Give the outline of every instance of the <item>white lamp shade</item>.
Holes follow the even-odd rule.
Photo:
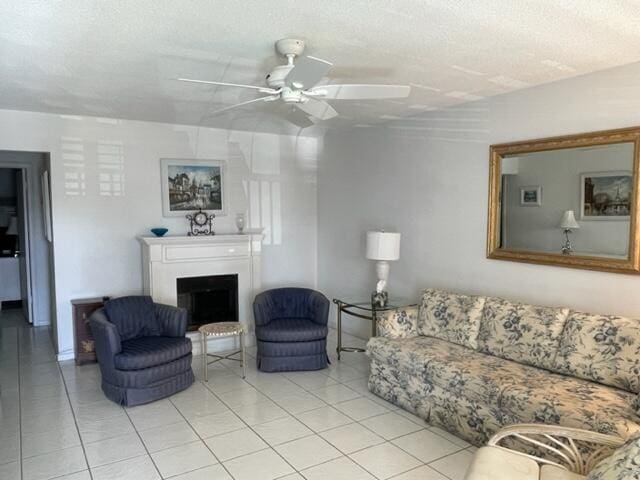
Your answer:
[[[18,235],[18,226],[17,217],[11,217],[9,221],[9,225],[6,232],[4,233],[7,235]]]
[[[366,259],[377,260],[391,261],[400,259],[400,243],[401,235],[400,233],[376,231],[367,232],[366,255]]]
[[[572,210],[568,210],[563,213],[562,218],[560,222],[559,227],[563,229],[579,229],[580,227],[575,218],[574,211]]]

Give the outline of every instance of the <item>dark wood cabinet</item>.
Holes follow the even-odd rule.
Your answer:
[[[107,297],[93,298],[72,300],[72,304],[74,328],[75,364],[80,365],[97,361],[95,351],[94,340],[90,330],[89,319],[90,315],[96,310],[102,307]]]

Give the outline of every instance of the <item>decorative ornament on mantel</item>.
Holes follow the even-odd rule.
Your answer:
[[[186,217],[190,223],[190,230],[187,235],[190,236],[215,235],[213,228],[213,219],[215,218],[215,214],[208,215],[207,213],[202,211],[200,208],[199,211],[192,214],[187,214]]]

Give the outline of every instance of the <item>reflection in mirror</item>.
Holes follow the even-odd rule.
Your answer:
[[[635,127],[492,145],[490,149],[490,179],[487,242],[487,258],[625,273],[640,273],[640,231],[637,226],[640,213],[638,189],[640,161],[640,128]]]
[[[634,142],[617,143],[503,155],[501,161],[501,201],[499,246],[503,249],[627,259],[629,255],[630,223],[634,159]]]

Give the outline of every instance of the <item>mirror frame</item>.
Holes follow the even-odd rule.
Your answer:
[[[640,187],[639,169],[640,161],[640,127],[626,128],[531,140],[490,145],[487,244],[487,258],[529,263],[559,266],[620,273],[640,273],[640,232],[638,228],[640,217],[639,191]],[[624,259],[582,255],[565,255],[560,252],[556,253],[513,249],[503,249],[499,247],[500,238],[501,204],[501,162],[504,155],[529,153],[551,150],[623,143],[634,142],[633,167],[633,188],[631,204],[628,257]]]

